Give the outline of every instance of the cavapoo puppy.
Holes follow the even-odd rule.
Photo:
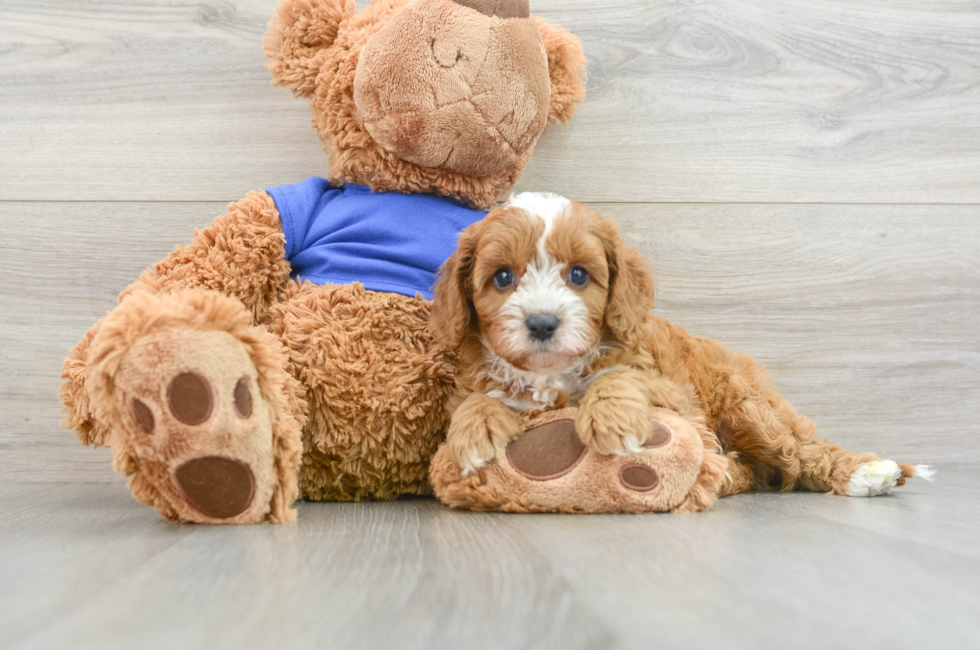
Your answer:
[[[445,444],[464,474],[473,473],[493,458],[497,446],[523,433],[519,413],[578,405],[575,427],[583,443],[601,454],[627,455],[639,451],[650,433],[651,408],[660,407],[675,411],[695,425],[706,451],[695,488],[679,511],[695,511],[711,505],[717,497],[760,488],[800,489],[852,496],[882,495],[915,474],[929,478],[930,468],[883,460],[871,453],[857,454],[818,438],[815,424],[780,396],[765,370],[748,356],[727,350],[714,341],[689,335],[683,328],[650,314],[654,300],[654,280],[643,259],[621,241],[615,225],[584,205],[551,193],[523,193],[515,196],[462,233],[457,251],[445,264],[435,290],[430,327],[439,342],[459,352],[458,397]]]

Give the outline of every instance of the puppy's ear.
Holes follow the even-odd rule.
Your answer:
[[[465,229],[461,235],[457,251],[445,262],[440,271],[440,276],[434,288],[434,298],[430,315],[430,329],[436,341],[448,349],[455,349],[459,347],[471,323],[473,310],[470,299],[470,277],[473,267],[478,238],[479,222]]]
[[[613,222],[604,221],[604,241],[610,277],[610,285],[608,301],[605,313],[605,322],[607,327],[618,340],[631,347],[635,347],[639,342],[642,326],[654,304],[655,282],[652,274],[644,259],[637,251],[623,243]]]
[[[341,22],[353,15],[355,11],[355,0],[281,0],[274,17],[269,23],[263,42],[264,52],[270,60],[267,66],[272,74],[274,84],[291,89],[297,97],[310,97],[315,87],[315,81],[324,61],[327,50],[336,39]]]
[[[568,122],[574,113],[577,105],[584,99],[586,93],[584,78],[586,74],[586,63],[581,44],[578,38],[558,26],[552,25],[540,18],[536,18],[541,35],[547,54],[551,87],[549,114],[549,121],[553,123]]]

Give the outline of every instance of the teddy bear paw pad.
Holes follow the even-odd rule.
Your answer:
[[[178,330],[154,333],[137,342],[123,360],[114,379],[124,435],[144,474],[182,520],[212,523],[249,523],[260,520],[268,513],[275,484],[271,412],[260,391],[258,373],[243,343],[227,332]]]
[[[191,505],[200,512],[209,517],[221,519],[234,517],[247,510],[253,499],[255,488],[254,477],[248,465],[238,460],[216,456],[209,456],[190,460],[180,465],[175,472],[175,478]]]
[[[646,492],[655,488],[659,482],[659,477],[655,470],[641,464],[630,464],[620,468],[619,477],[621,483],[625,488],[639,492]]]
[[[523,434],[506,447],[506,458],[515,471],[529,480],[544,481],[560,478],[574,469],[584,457],[588,450],[578,437],[573,421],[565,419],[552,421],[527,428]]]

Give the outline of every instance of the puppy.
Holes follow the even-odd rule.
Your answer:
[[[853,496],[882,495],[915,474],[930,477],[927,466],[900,465],[872,454],[856,454],[817,438],[815,425],[780,396],[767,373],[750,356],[728,351],[714,341],[689,335],[684,329],[652,315],[655,281],[639,253],[623,244],[613,223],[581,204],[551,193],[525,193],[517,195],[462,233],[458,249],[442,268],[432,305],[431,330],[438,341],[459,354],[458,395],[447,436],[447,447],[464,474],[474,472],[494,458],[495,440],[504,443],[523,432],[519,412],[577,404],[576,428],[583,443],[604,454],[630,454],[639,450],[651,429],[651,407],[671,408],[695,424],[707,451],[696,486],[679,511],[695,511],[709,506],[719,496],[763,488],[801,489]]]

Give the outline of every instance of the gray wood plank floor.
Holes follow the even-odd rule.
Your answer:
[[[730,497],[703,514],[679,516],[533,516],[456,513],[428,500],[356,504],[302,503],[297,525],[232,528],[169,525],[148,508],[135,506],[122,484],[0,485],[0,647],[7,648],[344,648],[790,648],[980,648],[980,514],[978,466],[945,470],[937,483],[913,482],[890,497],[856,499],[810,494],[761,494]]]

